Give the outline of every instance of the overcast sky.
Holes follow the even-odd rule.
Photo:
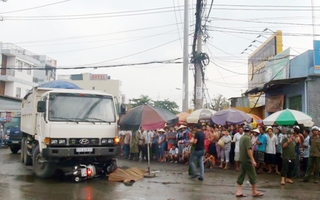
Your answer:
[[[182,64],[159,64],[101,69],[71,70],[59,70],[59,67],[90,66],[133,63],[155,61],[160,61],[179,58],[183,56],[183,8],[184,0],[89,0],[8,0],[0,3],[0,16],[3,20],[0,24],[0,40],[4,43],[13,43],[37,54],[44,54],[57,60],[58,64],[57,74],[94,73],[104,73],[110,75],[112,79],[122,80],[121,90],[127,100],[131,98],[137,98],[141,95],[147,95],[154,100],[168,99],[177,103],[181,110],[182,82]],[[210,56],[211,62],[206,68],[205,74],[207,91],[211,99],[220,94],[228,98],[238,96],[247,89],[248,72],[247,67],[247,54],[241,54],[259,34],[264,35],[258,39],[263,43],[272,31],[261,32],[266,28],[273,31],[282,30],[284,35],[283,40],[284,49],[291,47],[291,55],[297,55],[312,48],[312,21],[311,0],[215,0],[207,25],[208,33],[210,37],[204,45],[202,50]],[[193,36],[195,19],[195,6],[196,0],[189,0],[189,32]],[[193,92],[193,71],[189,70],[189,98],[191,102]],[[315,1],[315,22],[320,24],[319,16],[320,3]],[[207,14],[212,1],[208,0],[205,10]],[[192,36],[189,37],[189,53],[191,53]],[[259,46],[260,42],[255,42],[255,46]],[[255,49],[254,45],[251,50]]]

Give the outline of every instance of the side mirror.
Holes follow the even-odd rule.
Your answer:
[[[44,112],[46,111],[46,102],[44,101],[38,101],[37,106],[37,112],[41,112],[39,113]]]

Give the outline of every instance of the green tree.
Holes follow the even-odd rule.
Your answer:
[[[145,95],[141,95],[140,98],[136,98],[130,99],[131,108],[132,108],[142,105],[146,104],[153,105],[153,101],[148,97],[150,96]]]
[[[179,113],[178,108],[180,107],[176,104],[177,103],[173,101],[169,101],[169,99],[163,99],[165,100],[153,101],[154,102],[154,106],[167,110],[174,114],[175,114]]]
[[[217,111],[222,110],[228,107],[230,107],[230,103],[226,97],[223,97],[223,95],[219,94],[214,98],[213,97],[212,102],[205,105],[206,108],[209,108]]]

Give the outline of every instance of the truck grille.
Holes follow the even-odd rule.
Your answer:
[[[99,138],[70,138],[69,141],[69,146],[86,146],[99,145],[100,143],[100,142]]]

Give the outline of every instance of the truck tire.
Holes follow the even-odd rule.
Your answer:
[[[24,161],[25,165],[28,166],[32,165],[32,160],[31,156],[30,156],[26,153],[28,152],[27,147],[28,149],[27,144],[27,139],[25,139],[24,142],[24,151],[23,149]]]
[[[10,147],[10,149],[13,154],[17,154],[17,153],[20,149],[17,147]]]
[[[33,158],[33,168],[36,175],[37,176],[41,178],[48,178],[52,177],[55,171],[56,165],[56,164],[52,162],[48,162],[42,163],[38,161],[40,160],[42,155],[41,154],[39,149],[39,145],[36,145],[35,149],[34,147]]]
[[[21,149],[20,153],[21,151],[20,158],[21,163],[24,163],[24,148],[25,138],[22,138],[21,145]]]

